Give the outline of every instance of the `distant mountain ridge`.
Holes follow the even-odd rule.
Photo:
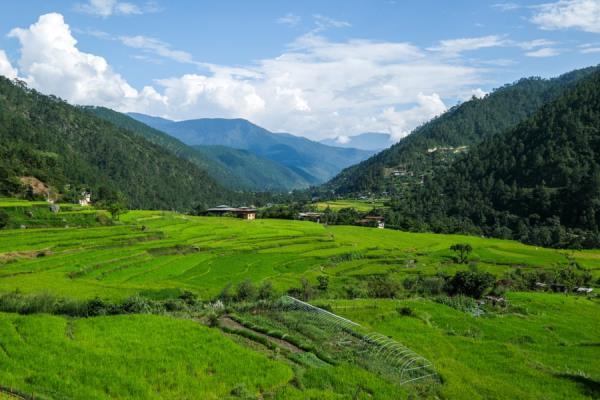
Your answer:
[[[190,161],[205,171],[215,180],[224,186],[236,190],[259,191],[280,191],[306,188],[313,183],[284,165],[263,157],[258,156],[245,150],[222,146],[207,145],[188,146],[176,138],[150,126],[127,115],[102,107],[82,107],[88,112],[143,137],[149,141],[165,148],[182,158]]]
[[[320,143],[331,146],[346,148],[353,148],[370,151],[380,151],[390,147],[393,143],[391,135],[387,133],[369,132],[351,136],[337,136],[339,137],[321,140]]]
[[[334,147],[330,146],[286,133],[274,133],[243,119],[223,119],[217,118],[189,120],[178,122],[131,112],[130,116],[156,129],[163,131],[189,145],[227,146],[232,148],[246,150],[258,156],[267,158],[284,165],[314,185],[322,183],[334,176],[344,168],[362,161],[374,153],[373,151]]]

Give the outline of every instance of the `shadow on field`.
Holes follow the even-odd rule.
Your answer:
[[[580,375],[570,374],[555,374],[556,377],[565,379],[569,380],[578,384],[584,394],[592,397],[597,399],[600,395],[600,382]]]

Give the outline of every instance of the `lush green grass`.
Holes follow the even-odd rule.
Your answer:
[[[316,283],[316,275],[329,274],[332,294],[339,293],[344,285],[361,283],[365,275],[389,273],[398,279],[414,273],[453,272],[467,267],[454,264],[451,260],[450,244],[468,241],[474,248],[472,258],[478,260],[479,267],[499,275],[516,266],[520,268],[552,268],[568,263],[569,258],[576,260],[591,270],[596,277],[600,275],[600,254],[594,251],[570,252],[528,246],[515,242],[463,236],[423,234],[345,226],[324,227],[316,223],[279,220],[264,220],[248,221],[226,218],[196,217],[152,211],[132,211],[123,216],[119,226],[0,231],[0,259],[5,263],[0,269],[0,290],[21,290],[25,292],[49,291],[60,295],[84,298],[99,296],[107,298],[123,298],[142,291],[147,293],[181,289],[193,290],[206,299],[216,295],[229,283],[235,284],[248,278],[256,283],[270,279],[279,290],[297,286],[302,275]],[[177,245],[196,246],[196,251],[181,254],[168,250]],[[47,253],[45,257],[34,256],[42,249]],[[165,247],[167,251],[155,251]]]
[[[337,200],[318,202],[314,204],[318,210],[324,210],[328,207],[336,211],[343,208],[353,208],[360,212],[367,212],[375,208],[383,208],[385,207],[384,203],[385,201],[381,199],[371,200],[349,200]]]
[[[40,398],[75,398],[82,399],[105,398],[157,399],[164,398],[190,398],[219,399],[229,396],[233,389],[243,387],[251,395],[274,391],[288,382],[293,374],[289,365],[269,359],[261,353],[251,351],[235,343],[215,330],[191,321],[155,316],[117,316],[70,320],[65,318],[42,315],[24,317],[0,313],[0,335],[2,346],[0,353],[0,376],[3,386],[18,388],[20,392]]]
[[[0,230],[0,292],[49,293],[62,297],[89,299],[97,296],[115,301],[137,294],[159,299],[176,296],[183,290],[192,290],[208,301],[230,283],[271,281],[279,292],[299,286],[302,276],[314,284],[318,275],[329,275],[330,289],[317,300],[332,305],[334,312],[360,322],[365,328],[389,335],[432,361],[443,383],[425,393],[418,386],[401,388],[395,382],[353,363],[342,362],[324,367],[308,355],[284,357],[259,344],[191,321],[162,316],[118,316],[72,319],[57,316],[0,314],[0,386],[13,387],[41,398],[223,398],[235,394],[285,399],[402,398],[408,395],[471,399],[556,398],[591,398],[598,397],[600,325],[598,303],[584,297],[537,293],[508,293],[512,307],[507,314],[491,314],[478,318],[427,299],[389,300],[341,300],[345,286],[361,287],[370,275],[388,274],[397,281],[416,273],[452,272],[469,267],[454,264],[449,247],[455,243],[471,243],[478,268],[500,275],[512,269],[559,268],[573,260],[591,270],[596,279],[600,274],[600,251],[564,251],[527,246],[516,242],[465,236],[424,234],[346,226],[324,226],[309,222],[277,220],[246,221],[232,218],[196,217],[161,211],[130,211],[115,226],[69,227]],[[2,200],[4,209],[43,206]],[[397,309],[405,305],[415,311],[415,317],[401,316]],[[86,211],[76,209],[63,212],[79,219]],[[303,332],[285,332],[310,342]],[[324,344],[313,338],[312,346]],[[275,324],[271,329],[285,329]]]
[[[518,307],[518,311],[506,314],[491,314],[477,317],[425,299],[399,300],[368,300],[336,301],[331,303],[334,311],[384,334],[389,335],[432,361],[444,383],[439,389],[443,398],[480,399],[506,399],[527,398],[536,399],[595,398],[599,395],[600,369],[600,316],[598,303],[582,297],[536,293],[510,293],[509,299],[513,307]],[[396,310],[401,306],[409,306],[415,313],[414,317],[401,316]]]

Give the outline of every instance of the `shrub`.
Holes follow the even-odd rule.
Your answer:
[[[460,294],[476,298],[480,298],[495,285],[495,277],[491,274],[486,272],[470,271],[459,271],[448,282],[446,290],[449,294],[454,295]]]
[[[368,292],[370,297],[379,298],[394,298],[399,290],[399,285],[388,275],[379,275],[373,276],[368,280]]]
[[[10,218],[8,214],[4,211],[2,210],[0,210],[0,229],[1,229],[7,226],[9,222]]]
[[[198,302],[198,296],[194,293],[188,290],[185,290],[178,298],[183,301],[188,305],[193,306],[197,304]]]
[[[257,290],[253,283],[248,279],[247,279],[237,285],[236,292],[236,300],[241,301],[249,301],[255,299],[257,295]]]
[[[317,287],[320,291],[326,291],[328,290],[329,282],[329,277],[325,275],[321,275],[317,277],[318,284]]]
[[[270,281],[267,281],[263,282],[258,291],[258,298],[261,300],[270,300],[276,297],[276,294],[272,284]]]
[[[414,316],[414,312],[411,308],[406,306],[402,306],[402,307],[397,308],[397,311],[400,315],[405,316]]]

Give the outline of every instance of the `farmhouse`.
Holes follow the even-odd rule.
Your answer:
[[[320,223],[323,214],[318,212],[303,212],[298,214],[297,218],[300,220],[307,221],[311,221],[315,222]]]
[[[226,205],[219,205],[219,206],[206,210],[205,215],[217,215],[222,216],[228,214],[235,215],[236,217],[248,220],[252,220],[256,219],[256,209],[249,207],[241,207],[237,208]]]
[[[380,229],[384,229],[385,228],[385,224],[384,219],[382,216],[366,216],[365,218],[358,221],[357,222],[359,225],[376,227]]]
[[[82,206],[87,206],[91,205],[91,193],[89,192],[83,192],[81,193],[81,197],[79,200],[79,204]]]

